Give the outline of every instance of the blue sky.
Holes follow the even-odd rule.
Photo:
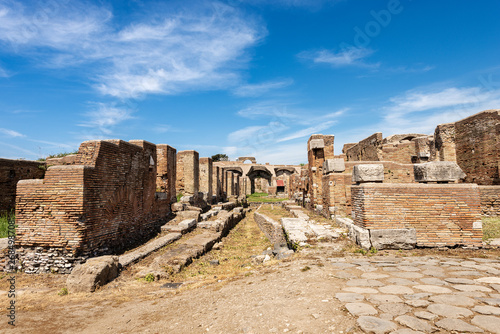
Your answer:
[[[301,0],[152,1],[22,1],[0,0],[0,157],[34,159],[54,153],[76,150],[82,141],[93,139],[143,139],[157,144],[166,143],[180,150],[196,149],[202,157],[225,152],[233,160],[239,156],[256,156],[259,162],[296,164],[306,162],[306,141],[312,133],[334,134],[336,155],[345,143],[356,142],[379,130],[384,135],[413,132],[431,134],[437,124],[455,121],[486,109],[500,108],[500,2],[495,0],[478,2],[458,0],[428,1],[397,0],[369,1]]]

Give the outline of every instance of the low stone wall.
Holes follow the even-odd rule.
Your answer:
[[[457,245],[474,246],[482,246],[482,236],[479,187],[474,184],[394,184],[368,183],[352,187],[353,215],[354,225],[368,229],[392,229],[415,228],[417,235],[417,246],[453,246]]]
[[[500,186],[479,186],[480,195],[481,201],[481,207],[482,215],[492,217],[496,216],[500,216]]]
[[[277,245],[281,247],[286,247],[287,243],[285,238],[281,224],[266,216],[255,211],[254,215],[254,219],[257,224],[261,230],[271,242],[273,245]]]

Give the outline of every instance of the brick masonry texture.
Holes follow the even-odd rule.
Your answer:
[[[457,163],[467,175],[466,180],[467,183],[476,183],[482,185],[500,185],[500,179],[499,173],[500,163],[500,110],[487,110],[469,117],[455,123],[455,135],[456,155]]]
[[[177,153],[177,171],[176,190],[184,195],[198,195],[199,189],[199,156],[198,152],[190,150],[191,151],[181,151]]]
[[[310,204],[313,209],[315,204],[322,204],[322,192],[323,194],[322,186],[323,164],[326,159],[334,159],[334,135],[312,135],[308,141],[308,155],[309,183]],[[324,148],[316,149],[311,149],[310,146],[311,140],[322,139],[324,142]]]
[[[213,163],[211,158],[199,158],[199,170],[200,168],[199,177],[199,191],[207,194],[208,200],[210,203],[213,192]]]
[[[481,211],[484,216],[500,216],[500,186],[479,186],[480,195],[481,201]]]
[[[50,166],[43,180],[23,180],[18,183],[16,205],[17,245],[25,250],[38,248],[53,249],[75,256],[94,256],[100,254],[118,253],[136,245],[158,232],[163,219],[168,212],[170,202],[167,198],[156,193],[157,168],[156,145],[143,141],[132,141],[111,140],[107,141],[89,141],[82,143],[73,165]],[[21,260],[25,260],[21,253]]]
[[[176,203],[176,173],[177,169],[176,164],[176,149],[168,145],[164,144],[158,144],[157,147],[157,191],[166,193],[170,203]]]
[[[46,162],[31,161],[2,159],[0,159],[0,213],[12,211],[15,207],[16,193],[17,184],[19,180],[32,179],[41,179],[44,177],[46,166]]]
[[[415,228],[417,233],[417,246],[452,246],[456,245],[477,246],[482,246],[482,228],[473,228],[475,222],[480,222],[480,196],[479,187],[474,184],[384,184],[369,183],[352,187],[352,214],[355,225],[369,229],[384,229]]]

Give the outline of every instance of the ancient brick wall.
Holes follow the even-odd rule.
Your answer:
[[[206,194],[208,204],[211,203],[211,199],[213,194],[213,163],[211,158],[199,158],[199,191],[204,193],[204,195]]]
[[[479,186],[481,205],[481,211],[484,216],[500,216],[500,186]]]
[[[176,191],[188,196],[198,195],[199,189],[199,156],[198,152],[191,150],[186,151],[181,151],[177,153],[177,168]]]
[[[381,147],[383,139],[382,133],[378,132],[362,140],[358,143],[353,145],[352,144],[348,144],[344,146],[345,151],[342,152],[347,156],[347,161],[379,161],[379,148]]]
[[[436,127],[434,134],[434,144],[436,152],[436,156],[430,160],[441,161],[449,161],[456,162],[455,134],[455,123],[447,123],[445,124],[441,124]]]
[[[417,233],[417,246],[452,246],[457,245],[482,246],[482,230],[480,226],[480,201],[479,186],[472,184],[384,184],[368,183],[352,187],[352,215],[355,224],[368,229],[384,229],[415,228]]]
[[[465,181],[468,183],[476,183],[482,185],[496,185],[500,184],[499,168],[500,168],[500,110],[487,110],[469,117],[455,123],[455,142],[457,163],[467,175]]]
[[[157,147],[157,191],[166,193],[167,198],[171,203],[175,203],[177,201],[176,196],[176,171],[177,169],[176,164],[177,160],[176,155],[176,149],[168,145],[163,144],[159,144]]]
[[[156,145],[143,141],[130,141],[111,140],[107,141],[90,141],[82,143],[74,165],[55,166],[49,167],[43,180],[28,180],[19,182],[16,202],[17,244],[21,247],[33,248],[37,247],[63,249],[69,253],[90,255],[110,253],[116,253],[135,245],[158,232],[161,221],[170,204],[166,197],[160,198],[156,195],[157,163]]]
[[[221,168],[218,166],[213,166],[212,171],[212,188],[213,194],[215,197],[215,201],[216,203],[220,202],[222,197],[221,194],[221,181],[220,172]]]
[[[380,156],[379,160],[384,161],[388,161],[397,162],[403,164],[412,164],[412,157],[416,157],[415,143],[411,141],[401,143],[390,143],[382,145]]]
[[[310,204],[314,209],[314,205],[322,204],[322,186],[323,164],[326,159],[332,159],[334,155],[334,135],[321,135],[312,135],[308,141],[308,161],[309,179],[310,187],[308,191],[310,199]],[[311,147],[311,142],[315,140],[323,140],[324,147],[315,149],[316,148]]]
[[[44,176],[46,167],[46,163],[44,162],[4,159],[0,158],[0,213],[7,212],[14,210],[15,205],[17,184],[19,180],[34,179],[42,179]]]

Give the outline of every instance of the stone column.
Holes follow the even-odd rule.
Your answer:
[[[214,196],[215,194],[215,203],[217,203],[222,200],[220,194],[221,190],[220,173],[220,167],[218,166],[213,166],[212,173],[213,173],[212,180],[212,191]]]

